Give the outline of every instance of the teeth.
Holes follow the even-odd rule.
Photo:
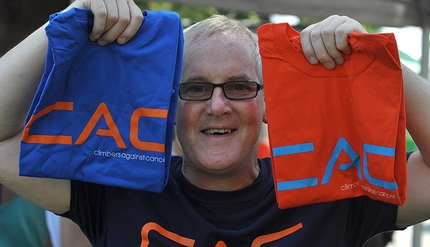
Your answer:
[[[221,134],[230,133],[233,131],[230,129],[210,129],[205,131],[203,131],[207,134]]]

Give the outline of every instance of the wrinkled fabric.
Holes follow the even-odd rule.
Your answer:
[[[94,22],[90,10],[73,9],[65,13],[51,15],[46,31],[49,41],[45,71],[28,115],[21,144],[20,165],[20,175],[78,180],[129,188],[160,192],[166,184],[168,177],[179,82],[182,63],[183,37],[181,21],[177,13],[165,11],[144,11],[144,23],[134,38],[124,45],[120,45],[115,42],[103,48],[87,38]]]
[[[300,35],[286,23],[283,24],[267,24],[258,29],[260,52],[262,56],[269,134],[276,190],[279,207],[286,208],[307,204],[337,200],[365,195],[374,199],[403,206],[405,201],[407,180],[405,147],[406,127],[402,73],[394,34],[366,34],[352,33],[348,39],[353,51],[350,55],[344,55],[345,63],[331,70],[324,68],[322,64],[312,65],[308,62],[303,54],[300,42]]]

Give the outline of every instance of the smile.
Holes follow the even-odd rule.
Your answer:
[[[229,134],[235,131],[236,130],[230,129],[210,129],[202,131],[204,134],[218,135],[225,134]]]

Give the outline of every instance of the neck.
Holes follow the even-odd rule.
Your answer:
[[[195,169],[183,164],[181,169],[184,176],[187,180],[195,186],[202,189],[216,191],[233,191],[241,189],[246,187],[253,183],[258,176],[260,172],[260,165],[257,159],[254,164],[249,166],[249,169],[242,169],[236,172],[222,171],[206,171]]]

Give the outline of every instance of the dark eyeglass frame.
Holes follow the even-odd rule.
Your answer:
[[[179,91],[179,96],[182,100],[189,101],[205,101],[211,99],[211,98],[216,87],[221,87],[224,95],[227,99],[232,100],[243,100],[255,98],[258,94],[258,92],[264,88],[264,86],[255,81],[251,80],[238,80],[234,81],[231,81],[218,84],[207,82],[187,82],[180,84]],[[236,83],[252,83],[256,85],[256,90],[254,95],[248,97],[240,98],[230,97],[226,94],[225,87],[226,85],[230,85]],[[210,93],[207,97],[198,99],[184,98],[181,92],[181,87],[183,87],[189,85],[203,85],[201,84],[213,86],[212,87],[212,89]]]

